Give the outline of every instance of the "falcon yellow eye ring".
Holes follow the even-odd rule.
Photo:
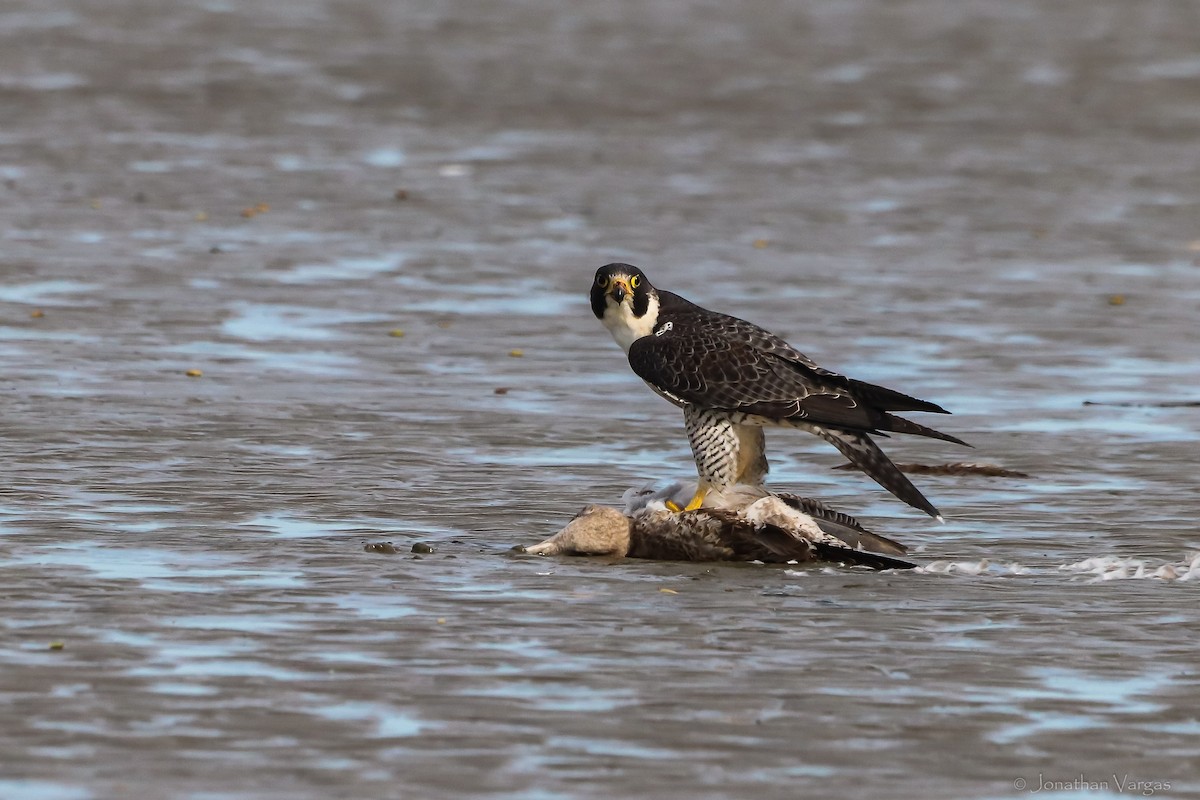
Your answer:
[[[640,283],[640,276],[635,276],[631,277],[629,281],[629,285],[632,289],[636,289]]]

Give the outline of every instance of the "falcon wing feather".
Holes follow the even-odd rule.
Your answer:
[[[635,341],[629,351],[629,363],[636,374],[661,391],[700,407],[744,412],[775,419],[799,418],[812,422],[873,431],[880,416],[854,398],[844,377],[820,368],[774,336],[742,320],[715,314],[706,317],[690,314],[672,320],[670,328]]]

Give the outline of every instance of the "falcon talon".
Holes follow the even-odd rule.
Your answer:
[[[682,510],[686,512],[694,511],[700,508],[703,504],[709,490],[705,488],[698,488],[692,499],[689,502]]]
[[[765,453],[764,426],[794,427],[818,435],[839,450],[854,466],[906,503],[936,518],[942,516],[869,436],[873,434],[906,433],[967,445],[962,440],[891,413],[913,411],[949,414],[942,406],[883,387],[852,379],[821,367],[777,336],[747,321],[703,308],[675,294],[655,288],[638,267],[614,262],[598,269],[590,291],[591,308],[626,353],[631,367],[655,392],[683,410],[686,430],[702,485],[719,491],[735,484],[763,485],[769,468]],[[704,501],[700,495],[685,507],[691,511]]]

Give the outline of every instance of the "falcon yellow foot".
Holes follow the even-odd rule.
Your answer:
[[[705,498],[709,491],[708,487],[699,487],[693,497],[686,506],[682,508],[672,500],[668,500],[665,504],[669,510],[676,513],[695,510],[703,504]]]

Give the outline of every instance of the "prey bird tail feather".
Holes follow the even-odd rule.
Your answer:
[[[821,560],[868,567],[876,570],[897,569],[914,569],[916,564],[903,560],[876,553],[817,542],[813,544],[814,552]]]
[[[903,555],[907,554],[907,548],[900,543],[867,530],[858,520],[849,515],[830,508],[818,500],[789,493],[777,493],[777,497],[789,506],[811,517],[823,531],[842,541],[852,550],[859,550],[863,549],[882,554]]]
[[[757,526],[753,530],[757,545],[766,549],[782,560],[811,561],[816,556],[818,560],[868,567],[876,570],[895,569],[913,569],[916,565],[910,562],[878,553],[797,537],[794,533],[770,523]]]

